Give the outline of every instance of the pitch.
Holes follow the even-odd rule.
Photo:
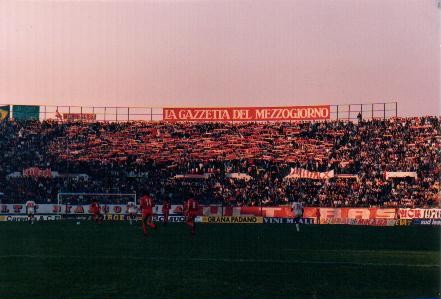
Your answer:
[[[65,221],[61,222],[15,223],[0,223],[0,298],[16,299],[115,298],[121,299],[166,298],[170,299],[213,298],[252,298],[380,298],[439,297],[440,259],[439,228],[429,227],[362,227],[338,225],[303,225],[299,234],[293,225],[223,224],[199,224],[196,236],[191,236],[184,224],[172,224],[161,226],[148,237],[144,237],[139,226],[131,226],[126,222],[106,222],[101,225],[85,221],[77,226],[76,222]]]

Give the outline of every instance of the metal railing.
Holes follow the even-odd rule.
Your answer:
[[[90,114],[94,116],[93,121],[116,122],[139,121],[163,121],[163,107],[115,107],[109,106],[105,107],[99,106],[68,106],[62,105],[58,106],[52,105],[39,105],[39,120],[58,120],[57,115],[72,114],[80,115],[80,119]],[[355,120],[360,116],[364,119],[385,119],[398,116],[398,102],[377,102],[379,103],[355,104],[336,104],[330,105],[330,120],[345,120],[343,121]],[[17,104],[0,104],[0,107],[10,105],[10,114],[13,119],[12,106]]]

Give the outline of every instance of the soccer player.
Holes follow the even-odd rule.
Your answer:
[[[195,218],[196,218],[199,207],[198,202],[193,198],[195,197],[191,196],[190,197],[184,204],[184,212],[187,219],[186,223],[189,228],[190,228],[192,235],[195,235]]]
[[[138,209],[134,202],[130,201],[132,202],[128,202],[127,206],[128,216],[130,223],[131,226],[134,219],[136,222],[137,213]]]
[[[171,207],[169,202],[167,198],[164,198],[162,206],[162,212],[164,216],[164,220],[163,221],[164,225],[167,225],[168,221],[169,213],[169,211]]]
[[[148,195],[145,195],[141,197],[140,202],[140,206],[142,213],[142,226],[144,235],[147,236],[147,226],[151,227],[149,228],[155,229],[156,227],[154,223],[153,222],[153,212],[154,202],[152,197]]]
[[[299,222],[303,215],[303,207],[301,203],[299,202],[293,202],[292,205],[292,211],[294,216],[294,220],[296,225],[296,229],[298,233],[300,231]]]
[[[30,200],[28,201],[27,201],[25,205],[26,205],[26,210],[29,221],[32,224],[34,224],[34,217],[36,205],[34,201]]]
[[[102,223],[104,217],[103,216],[100,212],[100,206],[96,199],[93,199],[92,203],[90,206],[90,210],[92,214],[92,220],[99,224]]]

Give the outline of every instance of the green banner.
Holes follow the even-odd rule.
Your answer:
[[[8,119],[9,119],[10,107],[9,105],[5,106],[0,106],[0,123]]]
[[[16,105],[14,105],[13,108],[13,116],[14,120],[39,120],[40,106],[17,105]]]

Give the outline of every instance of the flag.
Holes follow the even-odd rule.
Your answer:
[[[58,106],[55,113],[56,118],[60,120],[63,120],[63,116],[58,110]]]
[[[8,105],[6,106],[0,106],[0,122],[4,122],[3,121],[8,119],[9,117],[10,106]]]
[[[290,174],[284,178],[286,179],[295,178],[316,179],[326,179],[333,178],[334,176],[334,170],[332,170],[325,172],[319,172],[309,171],[305,169],[299,168],[291,168]]]
[[[24,121],[31,120],[39,120],[40,108],[40,106],[30,105],[13,105],[12,109],[13,115],[14,120]]]

